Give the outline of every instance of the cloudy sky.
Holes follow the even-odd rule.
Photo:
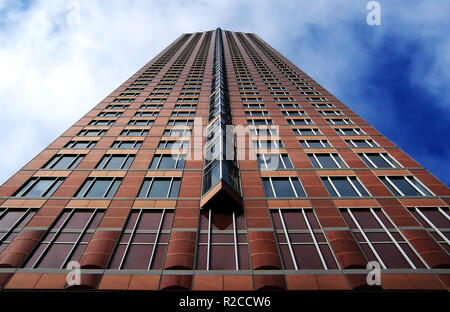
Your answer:
[[[0,0],[0,147],[0,184],[5,181],[70,126],[182,33],[216,29],[219,25],[223,29],[256,33],[282,53],[414,158],[446,184],[450,185],[450,48],[449,24],[450,1],[381,0],[381,26],[369,26],[366,21],[368,0],[266,1],[262,0],[226,1],[126,1],[62,0],[34,1]]]

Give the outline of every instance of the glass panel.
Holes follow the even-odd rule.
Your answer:
[[[410,184],[405,180],[405,177],[389,177],[389,178],[402,192],[405,196],[421,196],[419,192]]]
[[[72,214],[72,215],[68,222],[65,226],[64,229],[75,229],[82,230],[86,225],[92,215],[92,211],[77,211]]]
[[[177,155],[163,155],[158,169],[173,169],[175,168],[176,160]]]
[[[316,154],[316,156],[318,160],[321,164],[323,168],[339,168],[335,162],[333,160],[329,154]]]
[[[46,254],[42,259],[38,266],[40,268],[52,268],[56,269],[61,268],[65,259],[68,255],[73,245],[71,244],[54,244],[52,245],[51,245]]]
[[[334,185],[338,190],[341,196],[358,196],[357,192],[356,192],[346,178],[335,178],[337,177],[331,179]]]
[[[152,185],[150,190],[149,197],[166,197],[168,196],[168,192],[170,185],[170,179],[155,179]]]
[[[298,178],[292,178],[292,184],[293,184],[295,189],[298,196],[299,197],[306,197],[306,195],[302,187]]]
[[[323,266],[319,256],[316,249],[314,245],[308,245],[293,245],[292,247],[297,261],[298,269],[323,269]]]
[[[69,165],[75,160],[77,156],[75,155],[65,155],[61,157],[60,158],[57,162],[52,168],[53,169],[65,169],[69,168]]]
[[[397,248],[393,243],[380,243],[378,244],[373,244],[375,249],[378,253],[382,259],[387,268],[410,268],[410,266]]]
[[[236,268],[234,246],[219,246],[211,246],[210,265],[210,269],[215,270],[235,270]]]
[[[158,230],[160,224],[162,213],[158,211],[153,211],[155,212],[143,212],[141,215],[137,229],[138,230]]]
[[[111,180],[109,179],[98,179],[96,180],[95,180],[93,185],[90,189],[86,194],[85,197],[102,197],[105,195],[106,191],[110,185],[111,184]]]
[[[111,157],[109,162],[108,162],[104,168],[105,169],[121,169],[121,167],[126,158],[126,155],[122,155],[118,156],[115,155]]]
[[[147,180],[146,178],[143,183],[139,193],[138,197],[145,197],[147,193],[148,189],[150,185],[151,180]]]
[[[40,197],[44,194],[54,181],[54,179],[39,179],[39,181],[23,196],[26,197]]]
[[[5,214],[7,215],[3,215],[0,220],[0,228],[10,228],[22,217],[25,212],[26,211],[10,210]],[[1,216],[1,212],[0,210],[0,214]]]
[[[153,250],[153,245],[134,245],[134,244],[129,247],[123,267],[123,269],[135,269],[148,270],[149,261]]]
[[[277,198],[278,197],[295,197],[292,187],[290,183],[289,179],[284,178],[272,178],[273,186],[275,190]]]
[[[181,182],[180,179],[173,179],[172,186],[169,197],[172,198],[176,197],[178,196]]]

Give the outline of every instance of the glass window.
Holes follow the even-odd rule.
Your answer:
[[[418,181],[415,177],[411,176],[379,176],[380,179],[385,185],[394,195],[401,196],[434,196],[434,194]]]
[[[318,270],[339,269],[338,264],[327,239],[312,209],[272,209],[271,214],[282,259],[285,270]]]
[[[293,129],[294,134],[297,135],[313,136],[320,135],[322,134],[319,129],[315,128],[300,128],[298,129]]]
[[[447,253],[450,253],[450,207],[413,207],[408,209],[418,221]]]
[[[289,154],[258,154],[257,157],[257,161],[260,169],[276,170],[277,169],[289,169],[293,168],[293,166],[288,155]]]
[[[120,135],[123,136],[146,136],[148,134],[148,130],[146,129],[124,129],[121,133]]]
[[[344,162],[341,158],[337,153],[315,153],[313,154],[307,154],[311,162],[315,168],[347,168],[346,164]]]
[[[51,196],[62,183],[65,178],[57,177],[32,177],[16,192],[15,197],[29,197],[31,198],[36,197],[47,197]]]
[[[393,159],[389,154],[385,153],[358,153],[358,155],[364,162],[368,167],[373,168],[399,168],[401,167],[398,162]]]
[[[401,268],[428,268],[427,265],[410,243],[406,239],[402,233],[383,211],[378,208],[345,208],[340,210],[343,217],[361,248],[368,261],[376,261],[381,264],[382,269]]]
[[[138,197],[174,198],[178,197],[181,180],[180,178],[145,178],[140,190]]]
[[[87,178],[83,184],[80,189],[76,194],[75,197],[85,197],[106,198],[110,198],[114,196],[123,178],[95,178]]]
[[[300,125],[313,124],[313,121],[310,119],[288,119],[288,123],[294,125]]]
[[[306,197],[306,194],[298,178],[296,177],[262,177],[265,193],[267,197]]]
[[[363,197],[370,196],[369,194],[356,177],[321,177],[322,181],[331,196],[338,197]]]
[[[11,242],[27,224],[37,211],[35,209],[27,208],[4,208],[0,207],[0,253],[7,248],[7,247]]]
[[[96,142],[97,141],[70,141],[63,147],[66,148],[91,148],[95,146]]]
[[[105,154],[97,166],[96,169],[118,170],[123,169],[128,169],[133,161],[135,157],[135,155],[129,154],[116,154],[118,155]]]
[[[345,140],[350,147],[377,147],[378,145],[371,139],[363,139],[359,140],[353,139],[348,139],[350,140]]]
[[[78,134],[78,136],[103,136],[106,132],[106,130],[89,130],[83,129],[85,130],[81,130]]]
[[[183,169],[185,164],[185,155],[179,154],[155,154],[152,161],[150,165],[150,169],[160,169],[164,170],[177,169]]]
[[[135,141],[117,140],[119,141],[114,141],[111,147],[112,148],[119,148],[123,149],[134,148],[139,148],[142,146],[142,142],[144,141]]]
[[[73,154],[57,154],[42,168],[47,169],[71,169],[76,168],[79,163],[83,160],[84,156],[85,155]]]
[[[130,214],[124,229],[110,261],[109,265],[109,269],[118,270],[141,270],[162,269],[167,248],[170,231],[173,220],[173,210],[169,209],[158,210],[138,209],[133,209]]]
[[[303,148],[320,148],[331,147],[331,144],[327,141],[329,140],[300,140],[300,143]]]
[[[196,265],[195,266],[197,270],[250,270],[250,258],[248,244],[247,234],[244,215],[237,215],[235,212],[225,213],[209,210],[200,212],[200,222],[197,247]]]
[[[65,269],[67,265],[70,261],[79,261],[89,242],[101,220],[104,214],[104,210],[94,209],[64,209],[57,221],[49,230],[25,264],[24,268],[57,269]]]

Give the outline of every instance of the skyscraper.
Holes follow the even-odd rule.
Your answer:
[[[196,290],[327,289],[448,289],[450,285],[450,192],[448,188],[340,101],[255,34],[218,30],[182,35],[71,127],[0,187],[0,289],[61,289],[82,288],[108,290],[192,289]]]

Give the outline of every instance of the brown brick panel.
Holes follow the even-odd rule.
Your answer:
[[[328,197],[329,195],[321,180],[317,175],[316,172],[311,170],[312,171],[299,171],[298,174],[299,177],[308,197]]]
[[[431,268],[450,268],[450,257],[425,230],[402,230],[402,232],[408,240],[424,259]]]
[[[409,290],[413,289],[418,290],[445,290],[446,288],[438,278],[433,274],[397,274],[391,273],[393,274],[384,273],[386,274],[381,274],[381,283],[384,289],[389,290]]]
[[[0,187],[0,196],[6,196],[4,197],[11,196],[15,192],[32,176],[33,176],[36,171],[19,171],[13,176],[9,179],[1,186]]]
[[[200,201],[196,200],[181,200],[177,202],[174,219],[173,223],[172,228],[198,228],[198,222],[200,206]]]
[[[57,189],[53,195],[55,197],[73,197],[84,181],[89,174],[89,172],[85,171],[72,171],[72,172],[64,181],[58,189]]]
[[[198,170],[194,170],[196,171],[184,171],[179,193],[179,198],[187,198],[200,197],[201,195],[202,175],[202,171]]]
[[[134,202],[133,200],[112,200],[99,226],[101,228],[121,228],[124,226],[130,212],[132,206]]]
[[[91,289],[96,289],[100,280],[102,275],[100,274],[90,274],[82,273],[80,279],[80,285],[74,285],[70,286],[66,284],[64,289],[70,290]]]
[[[255,270],[277,269],[281,269],[281,263],[274,234],[274,232],[270,231],[249,231],[248,234],[250,247],[250,251],[252,262],[252,268]]]
[[[46,230],[31,230],[23,229],[19,234],[8,246],[0,255],[0,268],[15,268],[20,267],[23,262],[27,256],[40,240],[44,234]]]
[[[368,170],[354,170],[354,171],[356,175],[362,183],[365,186],[372,196],[392,196],[392,194],[386,186],[379,179],[376,175],[374,175],[372,171]]]
[[[160,289],[163,290],[189,290],[191,289],[192,279],[192,275],[183,275],[163,274],[161,280],[160,285]]]
[[[68,200],[61,200],[49,199],[39,210],[33,217],[27,225],[29,227],[50,227],[52,224],[58,217],[68,202]]]
[[[173,231],[171,234],[167,251],[164,269],[168,270],[169,269],[175,270],[178,269],[185,269],[189,270],[193,268],[194,259],[196,243],[196,232],[192,231]]]
[[[317,199],[313,199],[311,202],[314,209],[320,222],[323,227],[348,227],[339,212],[332,200],[326,199],[321,200]]]
[[[449,196],[450,194],[450,188],[449,188],[426,170],[424,169],[413,169],[409,171],[424,184],[433,192],[438,196]]]
[[[388,199],[377,199],[377,201],[383,209],[393,221],[397,226],[421,226],[416,220],[402,204],[396,199]]]
[[[286,285],[285,280],[283,275],[268,275],[262,274],[264,275],[257,274],[259,275],[254,275],[254,284],[255,290],[284,290],[286,289]]]
[[[97,230],[94,234],[81,258],[80,263],[82,269],[101,269],[105,268],[107,264],[120,233],[119,231],[99,231]]]
[[[136,197],[142,184],[145,175],[145,171],[128,171],[115,195],[115,197]]]
[[[364,256],[354,239],[350,232],[343,230],[337,231],[324,231],[336,256],[339,262],[340,266],[344,269],[365,268],[367,264],[367,261]]]

